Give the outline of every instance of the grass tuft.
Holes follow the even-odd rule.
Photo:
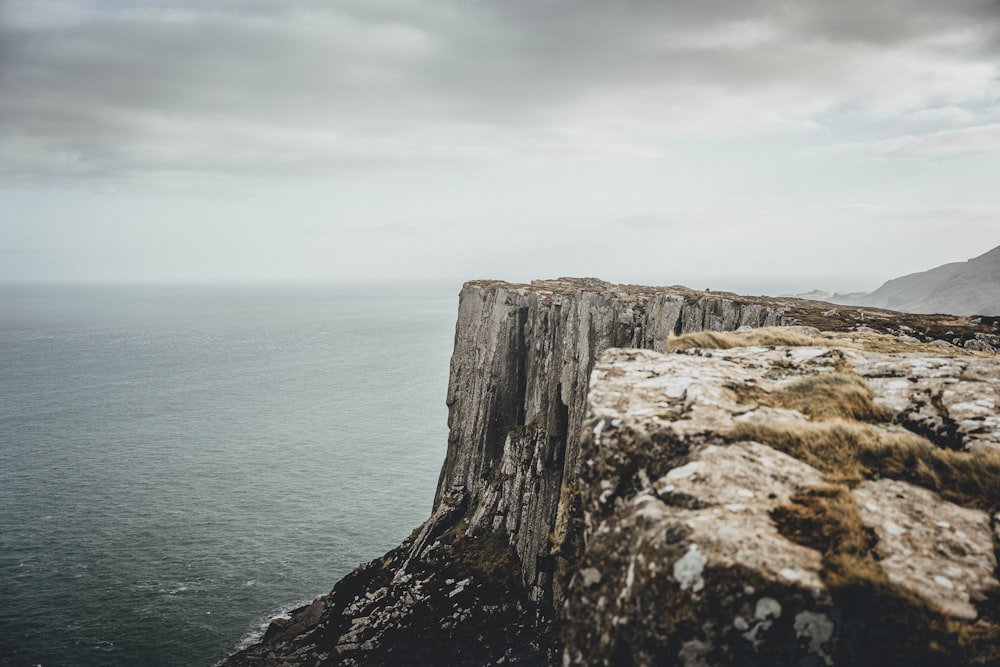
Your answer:
[[[782,535],[795,542],[817,550],[826,558],[850,557],[856,559],[862,559],[870,556],[878,541],[875,533],[863,523],[849,489],[843,484],[809,488],[792,496],[788,505],[776,508],[771,515]]]
[[[852,485],[862,480],[882,477],[903,480],[934,491],[950,501],[968,507],[991,510],[1000,509],[1000,455],[945,450],[914,434],[881,430],[874,426],[837,418],[826,421],[775,426],[751,422],[739,424],[730,434],[732,441],[753,440],[780,450],[818,469],[832,482]]]
[[[788,504],[774,509],[771,515],[780,533],[792,541],[817,550],[823,555],[823,567],[820,574],[836,603],[851,622],[845,625],[837,662],[852,664],[899,664],[954,665],[957,654],[961,665],[995,664],[1000,655],[1000,630],[992,623],[967,624],[948,619],[919,596],[891,582],[880,566],[875,551],[878,541],[874,531],[864,524],[849,490],[842,485],[807,488],[792,496]]]
[[[839,419],[830,421],[772,426],[755,422],[739,423],[729,435],[734,441],[751,440],[761,443],[783,452],[806,463],[820,471],[832,482],[854,484],[864,479],[866,470],[857,457],[859,452],[877,446],[881,434],[873,427]]]
[[[668,339],[667,350],[681,350],[697,348],[712,349],[728,349],[747,346],[793,346],[797,347],[829,344],[833,340],[820,336],[811,337],[784,327],[765,327],[743,332],[725,332],[703,331],[685,334]]]
[[[902,480],[934,491],[943,497],[960,505],[993,511],[1000,510],[1000,454],[958,451],[940,448],[921,438],[906,441],[903,446],[884,439],[873,446],[866,447],[859,452],[859,459],[862,466],[878,476]]]
[[[892,416],[890,412],[874,403],[874,393],[862,378],[852,373],[830,372],[803,377],[775,393],[776,407],[784,407],[796,410],[813,418],[821,420],[836,418],[842,418],[874,423],[891,421]]]

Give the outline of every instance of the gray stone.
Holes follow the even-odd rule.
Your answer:
[[[892,411],[898,422],[945,448],[975,451],[1000,451],[1000,371],[995,358],[971,356],[899,355],[867,353],[844,349],[844,355],[855,371],[865,379],[875,392],[876,402]]]
[[[884,479],[864,482],[853,491],[862,519],[875,530],[879,540],[880,565],[892,581],[923,597],[953,617],[971,620],[977,618],[978,612],[970,600],[982,600],[1000,586],[994,576],[997,564],[988,513],[957,506],[940,498],[937,494],[901,481]]]
[[[884,404],[904,411],[910,403],[897,400],[897,388],[883,379],[915,384],[922,381],[977,382],[990,387],[1000,386],[1000,360],[804,348],[739,348],[667,355],[641,350],[607,350],[594,369],[582,446],[586,538],[581,567],[602,572],[601,580],[582,588],[577,579],[570,588],[564,613],[566,631],[565,662],[570,665],[657,664],[671,654],[689,664],[855,664],[895,660],[891,645],[880,647],[873,638],[909,644],[911,660],[930,660],[931,638],[908,636],[914,628],[883,623],[879,612],[857,608],[826,586],[823,554],[783,536],[772,516],[797,493],[830,485],[820,472],[800,461],[758,442],[734,441],[727,436],[740,422],[759,420],[771,426],[805,424],[806,416],[788,411],[768,411],[743,404],[734,387],[750,385],[771,392],[806,374],[842,371],[844,363],[863,372]],[[986,512],[957,506],[930,491],[905,482],[886,479],[862,482],[851,493],[862,521],[874,531],[879,566],[890,583],[923,599],[928,609],[959,621],[972,621],[979,615],[978,605],[997,592],[994,528]],[[961,664],[957,656],[936,658],[940,664]],[[660,458],[670,461],[670,467],[656,473]],[[697,638],[687,638],[688,627],[698,627]],[[664,411],[687,401],[681,413]],[[898,425],[877,427],[899,434]]]

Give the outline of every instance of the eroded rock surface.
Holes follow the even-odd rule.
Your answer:
[[[981,510],[964,508],[943,500],[936,494],[903,481],[883,479],[861,483],[853,492],[862,520],[877,533],[881,567],[891,581],[905,587],[917,595],[926,597],[950,616],[971,620],[980,615],[974,604],[985,601],[985,594],[998,587],[995,575],[997,563],[988,514]]]
[[[897,421],[945,448],[1000,452],[1000,370],[993,359],[970,356],[941,357],[930,355],[903,357],[895,355],[858,354],[846,349],[845,354],[857,373],[863,376],[876,392],[876,401],[897,414]]]
[[[929,378],[956,383],[971,372],[983,386],[1000,387],[997,359],[962,359],[806,347],[800,348],[739,348],[666,355],[642,350],[609,350],[594,370],[581,450],[581,482],[586,539],[582,560],[569,588],[565,609],[565,665],[691,665],[978,664],[1000,658],[991,648],[996,637],[997,543],[987,510],[950,503],[932,490],[896,479],[853,479],[845,486],[841,471],[822,470],[769,446],[785,435],[826,433],[824,426],[908,446],[922,441],[893,421],[911,406],[885,376],[916,385]],[[825,423],[798,410],[768,405],[770,398],[807,385],[806,378],[857,372],[869,382],[873,400],[896,409],[896,414],[875,412],[878,423],[855,424],[838,416]],[[764,425],[774,442],[743,439],[753,425]],[[978,461],[975,454],[961,452],[949,456]],[[980,498],[985,509],[996,499]]]

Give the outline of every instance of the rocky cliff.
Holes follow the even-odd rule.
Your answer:
[[[851,633],[802,635],[825,651],[774,653],[773,643],[799,638],[796,622],[835,623],[852,609],[839,607],[824,576],[824,555],[808,540],[786,538],[779,528],[767,529],[792,545],[782,548],[801,559],[802,585],[775,578],[763,561],[778,537],[721,558],[710,550],[711,519],[699,530],[667,529],[673,511],[678,526],[705,521],[679,512],[700,512],[709,519],[740,503],[724,495],[745,488],[755,494],[754,479],[776,488],[748,513],[762,530],[802,495],[838,482],[837,499],[858,493],[865,476],[845,481],[784,451],[770,450],[759,432],[739,440],[733,426],[740,416],[754,411],[763,425],[811,417],[789,404],[761,398],[776,392],[775,375],[801,364],[796,354],[754,352],[728,359],[725,374],[712,371],[697,354],[669,355],[693,365],[662,373],[651,370],[633,372],[705,380],[642,407],[656,418],[650,422],[600,412],[622,408],[634,392],[634,384],[614,385],[618,366],[637,359],[655,365],[654,357],[627,359],[609,351],[590,386],[594,360],[613,347],[665,350],[670,339],[686,333],[797,325],[793,338],[816,337],[814,326],[829,331],[811,344],[838,374],[876,368],[861,384],[879,393],[879,423],[927,436],[949,450],[993,447],[996,409],[976,393],[991,382],[954,392],[951,385],[992,377],[989,364],[956,374],[910,378],[892,355],[969,355],[962,347],[990,349],[996,322],[901,315],[884,311],[835,308],[795,299],[750,298],[672,288],[618,286],[591,279],[564,279],[520,285],[482,281],[465,284],[461,296],[448,394],[450,436],[431,517],[397,549],[349,574],[330,594],[272,624],[261,643],[230,658],[227,665],[353,665],[618,664],[654,664],[670,654],[700,665],[745,655],[844,661],[858,641]],[[663,479],[700,479],[676,472],[745,451],[762,466],[783,469],[784,488],[749,468],[740,472],[743,486],[703,497],[687,489],[675,496],[654,489],[669,486]],[[977,533],[979,589],[962,580],[962,592],[990,600],[989,538]],[[796,611],[779,622],[769,601],[757,620],[754,594],[725,593],[745,578],[747,589],[773,591],[767,598]],[[747,617],[750,651],[718,623],[721,608]],[[661,533],[640,537],[649,520],[635,504],[645,497],[657,497]],[[830,350],[843,348],[887,357],[836,357]],[[662,624],[638,622],[645,613],[666,613]],[[749,391],[726,388],[740,378]],[[970,621],[968,605],[954,618]],[[717,581],[704,573],[726,570]],[[734,371],[742,364],[759,374]],[[814,364],[811,374],[831,370]]]

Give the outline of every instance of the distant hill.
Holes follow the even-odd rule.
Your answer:
[[[829,300],[838,303],[869,306],[914,313],[943,313],[959,315],[983,315],[1000,316],[1000,245],[982,255],[964,262],[949,263],[926,271],[908,275],[888,281],[876,290],[866,295],[833,295]]]

